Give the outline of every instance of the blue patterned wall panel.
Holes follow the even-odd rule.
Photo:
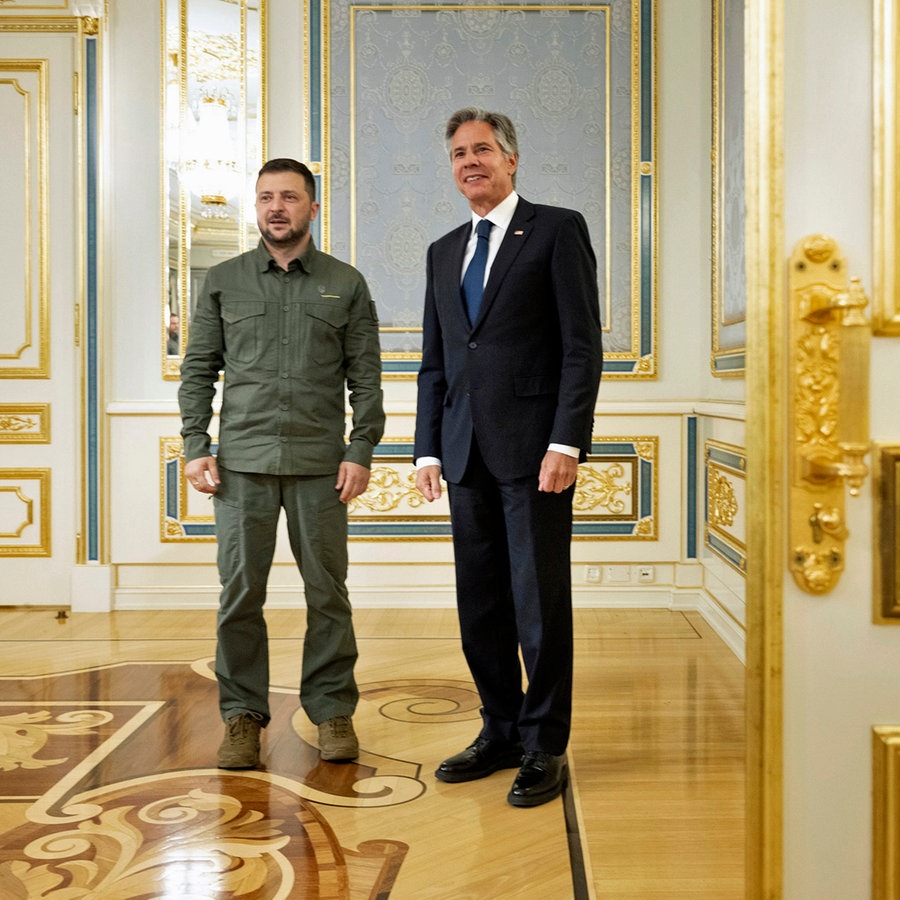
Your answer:
[[[426,249],[430,242],[465,220],[469,210],[453,184],[443,138],[444,122],[454,110],[471,104],[507,113],[516,122],[520,143],[519,192],[532,201],[578,208],[587,217],[597,258],[608,377],[656,377],[656,301],[655,69],[654,4],[651,0],[617,0],[604,4],[353,4],[334,0],[312,8],[311,22],[321,21],[321,34],[311,35],[309,72],[323,72],[324,94],[311,100],[310,123],[322,123],[322,135],[311,135],[311,147],[322,147],[323,245],[333,253],[358,265],[368,280],[381,315],[385,374],[413,375],[418,369]]]

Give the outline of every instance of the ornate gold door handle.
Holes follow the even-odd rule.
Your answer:
[[[848,279],[846,263],[835,240],[822,234],[805,237],[795,248],[789,267],[789,348],[790,416],[792,441],[790,567],[798,586],[809,592],[822,595],[834,588],[844,566],[844,554],[848,531],[844,523],[845,483],[851,495],[857,495],[868,471],[865,458],[869,450],[869,355],[872,327],[864,312],[869,301],[858,279]]]

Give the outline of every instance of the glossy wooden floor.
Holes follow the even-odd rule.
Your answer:
[[[361,702],[355,720],[363,751],[357,763],[341,765],[319,761],[314,730],[299,712],[296,697],[303,612],[269,611],[273,722],[264,734],[262,770],[226,773],[214,767],[220,733],[211,666],[215,613],[205,611],[78,614],[57,621],[55,611],[0,610],[0,898],[199,898],[500,898],[683,898],[721,900],[743,897],[743,667],[697,614],[662,610],[576,610],[576,714],[569,754],[572,779],[564,798],[534,809],[513,809],[505,801],[513,770],[470,784],[444,785],[432,777],[439,760],[467,745],[479,729],[478,703],[460,651],[454,610],[357,610]]]

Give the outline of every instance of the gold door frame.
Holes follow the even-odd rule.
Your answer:
[[[746,54],[747,275],[748,313],[746,404],[747,411],[748,499],[747,646],[746,692],[747,758],[746,839],[746,898],[781,898],[783,877],[782,848],[783,745],[782,612],[785,531],[783,451],[787,438],[784,410],[786,380],[781,355],[785,342],[785,275],[783,210],[783,0],[748,0],[746,8]]]

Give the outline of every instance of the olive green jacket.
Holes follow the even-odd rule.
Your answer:
[[[189,341],[182,366],[179,398],[186,461],[210,455],[212,403],[220,371],[224,371],[217,454],[219,466],[236,471],[285,475],[322,475],[336,472],[342,460],[370,467],[373,450],[383,434],[384,420],[377,313],[364,278],[354,267],[316,249],[312,241],[302,257],[291,262],[288,272],[278,267],[261,240],[257,248],[210,268],[190,323]],[[345,386],[352,412],[352,427],[347,438]]]

